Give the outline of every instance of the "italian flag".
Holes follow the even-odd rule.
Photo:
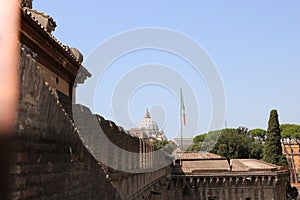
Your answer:
[[[185,108],[183,97],[182,92],[182,88],[180,89],[181,101],[181,113],[184,125],[186,125],[186,121]]]

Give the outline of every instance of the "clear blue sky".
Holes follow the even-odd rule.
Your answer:
[[[280,123],[300,123],[300,20],[300,1],[197,1],[179,2],[167,0],[146,1],[142,0],[122,1],[106,1],[92,0],[83,2],[79,1],[44,1],[34,0],[33,5],[35,9],[42,11],[52,16],[58,25],[53,35],[64,44],[78,48],[86,57],[102,42],[114,35],[131,29],[147,27],[156,27],[172,29],[182,33],[193,39],[204,48],[215,64],[223,80],[226,93],[226,118],[228,127],[246,126],[251,129],[257,127],[266,129],[270,110],[274,108],[279,110]],[[115,120],[119,125],[123,125],[126,129],[131,128],[115,119],[111,112],[110,99],[112,92],[122,75],[137,66],[147,63],[161,63],[173,67],[176,71],[187,79],[196,93],[199,111],[199,126],[193,135],[208,131],[211,114],[211,105],[210,96],[203,79],[195,77],[189,65],[177,57],[164,52],[146,50],[124,56],[114,63],[102,80],[113,80],[111,84],[97,90],[95,111],[107,118]],[[170,138],[175,137],[179,122],[179,102],[168,90],[157,85],[149,85],[138,89],[128,102],[128,111],[134,123],[138,124],[143,117],[146,107],[152,108],[153,117],[164,130]],[[186,132],[190,132],[188,125],[193,119],[189,118],[195,105],[191,105],[188,97],[184,95],[187,118]],[[120,100],[120,106],[127,106],[127,100],[124,102]]]

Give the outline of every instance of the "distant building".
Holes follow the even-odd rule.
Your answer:
[[[172,181],[170,184],[170,193],[169,198],[174,199],[187,199],[194,200],[198,199],[221,200],[238,200],[242,199],[247,200],[286,200],[286,188],[289,177],[289,172],[276,165],[270,164],[259,160],[251,159],[233,159],[228,162],[225,157],[206,152],[192,152],[180,153],[175,154],[175,161],[172,168]]]
[[[182,139],[183,149],[185,149],[189,147],[189,146],[193,144],[193,138],[185,138],[183,137]],[[181,139],[180,137],[178,138],[174,138],[173,141],[177,146],[181,146]]]
[[[290,171],[290,181],[292,186],[295,186],[300,192],[300,149],[299,144],[298,144],[294,141],[291,141],[287,142],[283,142],[282,144],[283,154],[285,155],[288,162],[288,167]]]
[[[128,131],[132,134],[138,137],[143,139],[147,142],[151,142],[157,140],[167,140],[167,139],[163,131],[159,131],[159,129],[157,123],[152,119],[148,110],[147,108],[144,119],[142,119],[137,128],[132,128]]]

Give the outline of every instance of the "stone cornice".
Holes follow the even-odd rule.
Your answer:
[[[80,80],[76,81],[79,83],[83,82],[85,78],[92,76],[76,59],[69,51],[69,48],[65,46],[57,40],[41,26],[38,21],[33,18],[29,12],[21,8],[20,39],[20,43],[24,44],[30,48],[34,52],[38,54],[38,62],[45,66],[55,73],[60,75],[62,78],[68,82],[74,82],[80,68],[81,75]]]

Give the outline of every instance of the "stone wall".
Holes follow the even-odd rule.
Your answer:
[[[169,168],[162,168],[162,169],[150,172],[140,173],[114,173],[110,174],[110,178],[111,178],[118,191],[121,198],[124,199],[154,199],[167,200],[167,191],[168,181],[170,177]]]
[[[70,94],[70,86],[68,82],[67,82],[52,71],[50,70],[45,66],[40,63],[38,63],[38,66],[43,77],[48,83],[50,87],[54,88],[57,90],[62,92],[66,95],[71,99]]]
[[[55,97],[49,87],[45,85],[44,81],[37,68],[37,56],[26,47],[22,45],[20,59],[20,95],[18,121],[18,131],[14,138],[12,151],[11,182],[11,199],[118,199],[118,194],[110,179],[108,179],[103,168],[97,160],[93,157],[82,143],[74,125],[63,109],[59,101]]]
[[[137,173],[153,171],[169,166],[172,162],[172,158],[163,151],[161,150],[155,151],[154,147],[150,145],[141,139],[132,135],[121,127],[117,126],[113,121],[107,120],[98,115],[92,114],[89,108],[82,105],[73,105],[72,113],[73,112],[75,126],[78,128],[81,139],[85,145],[95,157],[97,159],[104,164],[109,172],[119,171]]]
[[[84,144],[98,161],[101,162],[108,176],[112,181],[122,199],[153,199],[154,192],[156,194],[156,198],[163,199],[167,198],[166,186],[160,183],[166,181],[170,176],[170,163],[172,162],[171,157],[167,156],[164,151],[154,151],[154,147],[146,143],[139,138],[132,135],[121,127],[117,126],[113,121],[107,120],[98,115],[92,114],[89,108],[82,105],[73,105],[73,113],[75,125],[79,129],[79,134]]]
[[[154,151],[154,148],[140,139],[129,134],[120,127],[98,115],[94,115],[87,107],[80,105],[73,105],[73,116],[66,112],[65,107],[50,87],[45,82],[38,66],[38,56],[22,44],[19,67],[20,73],[20,94],[18,120],[18,130],[13,142],[10,177],[11,185],[11,192],[10,199],[167,199],[167,186],[166,181],[170,174],[170,166],[171,158],[162,151]]]
[[[285,172],[265,172],[263,173],[246,173],[242,174],[234,173],[219,173],[190,176],[180,175],[173,175],[170,184],[170,189],[168,192],[169,199],[188,200],[204,199],[213,200],[277,200],[286,200],[286,186],[288,178],[288,174]]]

